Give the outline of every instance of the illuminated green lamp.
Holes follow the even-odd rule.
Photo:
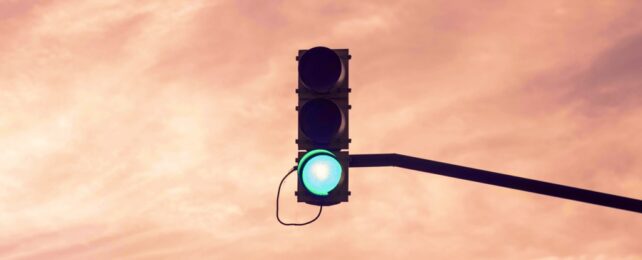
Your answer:
[[[322,149],[316,149],[305,154],[301,159],[297,169],[302,179],[305,188],[312,193],[319,196],[328,196],[328,193],[336,188],[342,177],[342,166],[332,152]]]

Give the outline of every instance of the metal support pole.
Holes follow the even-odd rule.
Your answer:
[[[360,155],[350,155],[349,167],[383,167],[390,166],[403,168],[440,175],[498,186],[519,190],[577,201],[641,213],[642,213],[642,200],[635,199],[578,188],[552,183],[519,177],[488,171],[440,162],[397,154],[364,154]]]

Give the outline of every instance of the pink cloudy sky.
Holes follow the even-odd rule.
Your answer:
[[[351,121],[352,153],[395,152],[634,197],[642,199],[642,3],[638,1],[488,1],[474,5],[444,1],[264,1],[59,1],[1,0],[0,11],[0,259],[277,259],[309,257],[315,259],[472,259],[642,259],[642,216],[634,213],[398,169],[352,169],[350,202],[327,208],[315,224],[299,228],[279,226],[274,217],[274,202],[279,179],[294,164],[296,128],[296,50],[320,45],[351,49]],[[288,221],[305,221],[315,216],[317,208],[294,202],[295,177],[284,184],[281,216]]]

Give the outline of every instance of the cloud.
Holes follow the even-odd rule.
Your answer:
[[[65,258],[298,258],[508,258],[639,257],[640,248],[635,231],[642,229],[635,214],[400,169],[351,169],[351,202],[328,208],[314,225],[294,229],[280,226],[273,218],[276,188],[284,172],[295,163],[296,50],[321,45],[351,49],[351,153],[396,152],[640,198],[640,129],[639,53],[641,24],[635,20],[638,3],[491,3],[461,4],[444,1],[355,1],[273,2],[269,4],[250,1],[82,2],[67,1],[51,2],[8,1],[0,4],[0,86],[0,195],[0,245],[0,257]],[[302,222],[316,215],[316,208],[295,203],[293,177],[285,183],[281,199],[282,218]]]
[[[642,45],[642,34],[638,33],[627,37],[618,41],[608,49],[599,55],[587,69],[572,79],[579,86],[573,91],[569,93],[569,97],[573,96],[583,98],[589,107],[597,109],[603,107],[607,108],[612,107],[628,107],[639,103],[642,94],[639,90],[642,85],[637,79],[642,72],[642,55],[639,50]]]

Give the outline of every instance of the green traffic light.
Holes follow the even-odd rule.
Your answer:
[[[339,162],[332,152],[321,149],[316,149],[305,154],[301,159],[298,166],[298,171],[302,179],[305,188],[312,193],[319,196],[327,196],[329,192],[335,189],[341,180],[343,172],[341,164]]]

